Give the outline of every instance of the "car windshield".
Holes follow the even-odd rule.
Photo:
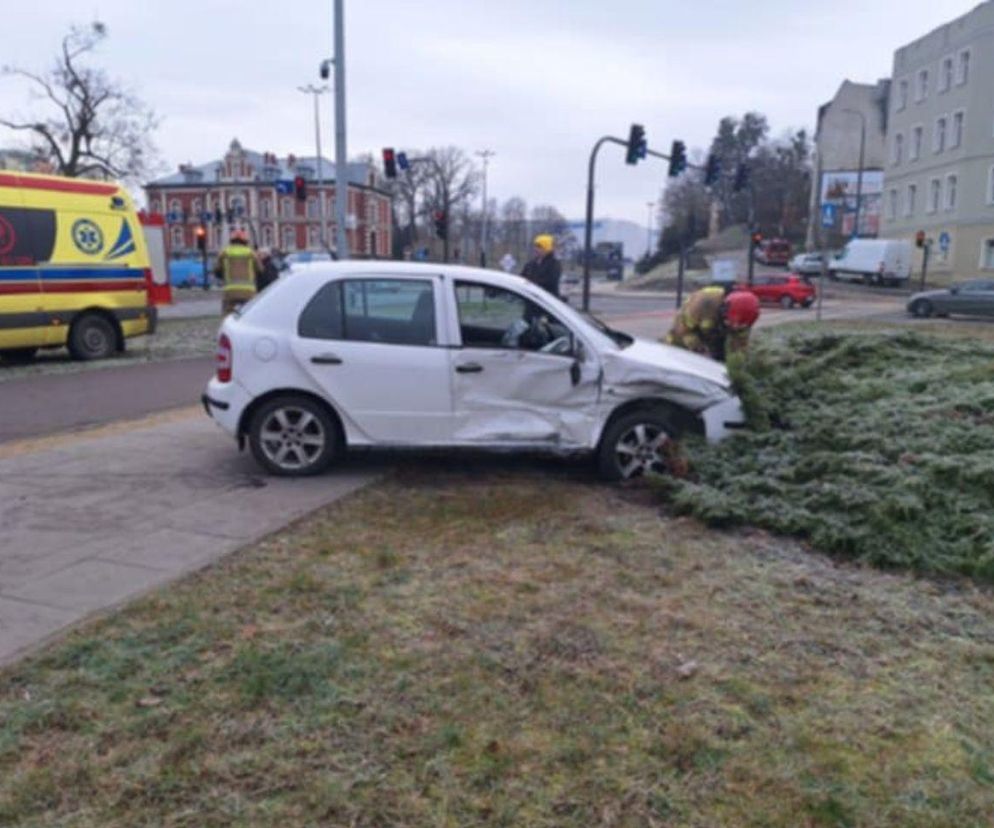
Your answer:
[[[620,331],[613,329],[597,317],[588,312],[581,312],[581,316],[594,326],[599,331],[607,336],[621,348],[626,348],[635,342],[633,337]]]

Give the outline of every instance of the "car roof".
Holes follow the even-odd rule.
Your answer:
[[[331,276],[341,275],[356,276],[394,276],[425,277],[443,275],[453,279],[484,281],[493,286],[515,290],[534,285],[523,277],[495,270],[440,263],[426,263],[390,260],[345,260],[343,261],[317,261],[307,262],[295,267],[292,274],[296,278],[303,278],[325,279]]]

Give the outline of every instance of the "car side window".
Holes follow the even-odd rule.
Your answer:
[[[433,287],[431,282],[425,280],[375,279],[344,280],[342,296],[345,340],[428,346],[437,344]]]
[[[534,302],[512,291],[471,282],[456,281],[455,289],[462,345],[469,348],[503,348],[535,351],[568,356],[573,351],[569,328]]]
[[[298,332],[301,337],[426,346],[436,344],[434,296],[431,282],[426,280],[370,279],[358,279],[329,282],[318,291],[302,312],[298,325]]]

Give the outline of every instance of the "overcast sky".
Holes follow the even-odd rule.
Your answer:
[[[612,0],[345,0],[348,154],[453,144],[470,151],[492,149],[488,193],[501,200],[519,194],[531,204],[550,203],[572,218],[583,215],[588,155],[595,140],[606,133],[625,138],[631,122],[644,123],[651,148],[666,152],[675,137],[692,148],[706,148],[720,118],[753,110],[767,114],[774,135],[791,128],[813,128],[817,107],[832,96],[844,78],[868,83],[890,75],[893,50],[976,6],[967,0],[810,0],[802,5],[794,0]],[[318,80],[318,62],[332,53],[332,0],[174,0],[154,3],[125,0],[46,0],[32,3],[5,3],[3,62],[34,69],[46,69],[68,24],[100,18],[109,28],[109,38],[101,45],[97,60],[141,95],[163,119],[155,140],[170,172],[181,162],[202,163],[220,156],[235,136],[248,148],[279,153],[314,154],[313,102],[295,88]],[[605,147],[598,166],[597,214],[646,222],[647,202],[657,199],[666,174],[661,160],[626,167],[621,148]],[[30,111],[23,82],[0,77],[0,113]],[[333,111],[330,96],[323,98],[323,150],[333,157]],[[0,146],[14,146],[18,136],[0,131]]]

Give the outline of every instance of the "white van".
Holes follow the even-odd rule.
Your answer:
[[[912,249],[910,242],[905,240],[855,239],[848,243],[842,251],[829,262],[829,278],[834,279],[862,280],[868,284],[881,284],[898,285],[908,280],[911,273]]]

